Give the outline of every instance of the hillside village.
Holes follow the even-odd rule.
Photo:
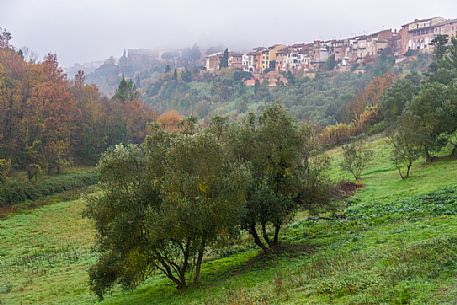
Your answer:
[[[400,30],[387,29],[372,34],[343,39],[323,41],[316,40],[310,43],[298,43],[290,45],[276,44],[269,47],[258,47],[247,53],[241,53],[229,51],[228,58],[228,66],[237,69],[253,73],[253,79],[245,81],[247,86],[253,86],[256,80],[269,80],[269,86],[276,86],[277,80],[287,85],[287,79],[281,76],[281,72],[301,73],[313,77],[314,73],[325,68],[335,69],[339,71],[352,71],[356,73],[364,73],[363,69],[358,67],[373,61],[385,51],[394,56],[397,62],[405,60],[407,56],[419,53],[431,54],[433,50],[432,40],[438,35],[447,35],[451,38],[456,36],[457,28],[457,19],[447,19],[439,17],[424,19],[417,19],[402,26]],[[206,71],[218,71],[223,52],[206,55],[205,63]]]
[[[88,82],[96,84],[103,94],[112,96],[119,82],[122,77],[133,79],[139,88],[141,83],[151,77],[153,78],[165,71],[176,69],[179,75],[186,71],[192,70],[193,77],[199,74],[205,79],[219,73],[225,52],[224,66],[252,74],[249,78],[244,81],[245,86],[253,87],[257,82],[261,84],[265,81],[270,88],[280,85],[288,85],[288,79],[287,74],[297,76],[306,76],[313,79],[318,71],[351,72],[355,74],[362,74],[366,73],[367,64],[375,62],[382,54],[395,57],[396,63],[415,59],[416,54],[433,54],[432,40],[439,35],[448,35],[449,38],[456,37],[457,27],[457,19],[446,19],[442,17],[434,17],[425,19],[417,19],[403,25],[398,29],[385,29],[372,34],[343,39],[297,43],[289,45],[279,43],[268,47],[257,47],[249,51],[235,51],[230,48],[226,49],[222,46],[211,46],[204,54],[195,43],[191,48],[185,48],[176,50],[156,49],[126,49],[118,61],[112,57],[106,60],[95,70],[91,64],[74,66],[65,69],[70,78],[79,70],[89,71]]]

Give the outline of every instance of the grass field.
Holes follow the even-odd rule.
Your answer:
[[[162,275],[154,275],[134,291],[123,291],[118,288],[100,304],[247,304],[457,304],[457,161],[442,159],[426,165],[422,160],[413,166],[411,179],[402,181],[389,159],[389,148],[384,138],[379,138],[369,143],[375,151],[375,158],[363,177],[364,188],[358,190],[355,196],[339,202],[346,216],[345,220],[308,220],[301,212],[281,235],[285,250],[268,257],[263,256],[246,241],[236,248],[212,250],[212,259],[204,263],[202,284],[179,293]],[[81,199],[53,204],[11,216],[0,221],[0,304],[93,304],[97,299],[89,292],[87,270],[97,257],[91,252],[94,234],[93,226],[80,216],[84,205]],[[337,167],[342,150],[336,149],[329,152],[333,159],[331,176],[335,181],[351,179]]]

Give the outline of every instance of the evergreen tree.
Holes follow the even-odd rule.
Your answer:
[[[249,189],[246,195],[247,203],[241,218],[241,226],[253,237],[255,244],[261,248],[264,252],[268,252],[279,243],[279,233],[282,227],[289,221],[294,210],[300,206],[311,210],[327,202],[329,192],[324,181],[323,170],[326,166],[326,158],[319,154],[319,149],[311,128],[296,123],[282,106],[276,104],[267,108],[258,116],[252,113],[248,115],[245,124],[236,126],[227,133],[228,145],[234,160],[243,160],[251,170],[252,177]],[[223,127],[215,128],[223,134]],[[270,227],[273,234],[268,233]]]
[[[10,46],[10,44],[9,43],[12,38],[12,37],[11,33],[7,31],[7,30],[0,27],[0,48],[9,48]]]
[[[440,68],[444,68],[444,69],[456,71],[457,69],[457,38],[453,37],[451,41],[451,45],[447,47],[446,52],[442,57],[442,61],[440,63]]]
[[[192,47],[190,54],[190,57],[192,61],[196,61],[200,60],[201,56],[201,52],[197,44],[194,44]]]
[[[190,71],[186,69],[182,74],[181,77],[182,80],[186,82],[191,82],[192,80],[192,75]]]
[[[220,61],[219,68],[221,69],[226,68],[228,67],[229,55],[228,48],[226,48],[223,53],[223,55]]]
[[[389,136],[389,139],[392,146],[391,158],[398,171],[401,178],[404,179],[409,178],[412,165],[420,156],[422,152],[420,141],[418,141],[415,118],[406,112],[398,121],[395,127]],[[406,172],[402,172],[402,168],[406,168]]]
[[[419,91],[421,78],[418,73],[414,73],[407,76],[403,79],[396,81],[384,94],[381,99],[380,106],[381,113],[384,119],[387,123],[393,127],[393,124],[403,112],[405,107]]]
[[[447,50],[447,44],[449,40],[449,39],[448,35],[437,35],[432,41],[431,43],[434,47],[435,48],[434,53],[434,55],[437,60],[441,60],[445,54]]]
[[[446,53],[448,48],[447,44],[449,40],[449,39],[448,35],[438,35],[432,40],[431,44],[434,46],[434,60],[428,69],[432,72],[436,72],[438,70],[439,64],[439,63],[443,58]]]
[[[134,83],[131,79],[127,81],[126,81],[124,77],[123,77],[119,84],[118,89],[117,89],[115,94],[112,98],[121,102],[127,102],[135,100],[139,98],[140,97],[140,93],[138,92]]]
[[[333,70],[336,66],[337,63],[335,59],[335,55],[333,54],[331,55],[330,55],[326,62],[326,70],[329,71]]]

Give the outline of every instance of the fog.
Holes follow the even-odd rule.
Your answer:
[[[133,48],[176,48],[190,46],[196,42],[203,48],[211,45],[222,44],[236,50],[277,43],[305,42],[320,39],[342,38],[376,31],[386,28],[398,28],[403,24],[416,18],[438,17],[457,18],[457,0],[426,1],[422,0],[411,1],[387,0],[382,1],[350,0],[340,1],[278,0],[227,0],[223,1],[199,0],[65,0],[0,0],[0,26],[8,29],[13,35],[13,44],[17,47],[27,46],[41,57],[49,52],[55,52],[63,66],[103,59],[112,56],[119,57],[124,49]]]

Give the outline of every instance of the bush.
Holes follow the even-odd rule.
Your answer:
[[[11,160],[7,159],[0,159],[0,184],[6,183],[7,179],[8,176],[11,169]]]

